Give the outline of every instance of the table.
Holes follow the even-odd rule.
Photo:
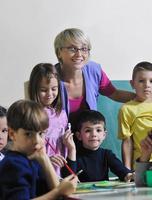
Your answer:
[[[105,191],[101,191],[86,193],[78,194],[74,194],[67,198],[67,200],[100,200],[98,199],[105,200],[152,200],[152,188],[150,187],[139,187],[137,188],[134,183],[128,184],[126,182],[126,187],[117,187],[113,188],[110,190]]]

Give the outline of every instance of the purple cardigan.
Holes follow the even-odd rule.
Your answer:
[[[89,108],[93,110],[97,110],[97,102],[100,90],[100,83],[102,79],[102,72],[100,64],[98,64],[92,61],[89,61],[82,69],[83,74],[84,78],[85,85],[86,97],[86,101],[89,106]],[[66,111],[68,115],[69,113],[69,104],[67,92],[63,81],[61,81],[62,100],[63,104],[63,107]],[[58,64],[57,63],[56,67],[60,75],[61,72],[60,65]]]

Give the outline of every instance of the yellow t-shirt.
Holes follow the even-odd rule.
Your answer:
[[[139,102],[132,100],[123,105],[120,109],[119,114],[119,119],[118,134],[118,138],[123,140],[131,136],[132,136],[133,142],[133,163],[135,163],[135,161],[141,154],[140,142],[147,136],[148,132],[152,130],[152,103]],[[151,162],[152,160],[152,155],[151,157]]]

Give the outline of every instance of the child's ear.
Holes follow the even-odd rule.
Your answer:
[[[82,140],[81,137],[80,131],[79,133],[77,130],[76,135],[77,138],[80,142]]]
[[[60,60],[61,58],[61,52],[60,54],[61,50],[59,49],[57,53],[57,56]]]
[[[130,84],[132,88],[133,89],[134,89],[134,85],[133,80],[130,80]]]
[[[103,141],[105,139],[107,135],[107,131],[105,129],[103,136]]]
[[[8,128],[8,133],[9,137],[13,142],[14,140],[15,137],[14,136],[14,130],[12,128]]]

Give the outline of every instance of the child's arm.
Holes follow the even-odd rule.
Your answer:
[[[59,186],[55,188],[49,192],[39,197],[32,199],[35,200],[55,200],[59,198],[61,196],[66,196],[72,194],[76,189],[77,184],[78,180],[76,176],[72,175],[69,176],[64,179],[63,180],[59,185]]]
[[[72,134],[70,130],[68,130],[64,133],[66,134],[63,136],[63,141],[64,145],[68,148],[68,158],[73,161],[76,161],[76,148],[73,138],[73,132]]]
[[[123,164],[129,169],[131,169],[133,166],[133,144],[132,133],[130,132],[131,128],[132,124],[131,126],[133,120],[131,115],[132,114],[128,113],[128,106],[124,104],[120,109],[118,115],[118,138],[122,140],[121,151]]]
[[[133,142],[131,138],[131,137],[127,138],[122,141],[122,159],[124,164],[128,169],[132,169],[132,162],[133,148]]]
[[[48,182],[48,186],[51,190],[52,189],[58,186],[59,185],[59,181],[53,166],[50,161],[50,160],[45,151],[45,145],[41,146],[38,144],[35,149],[35,151],[31,156],[30,154],[29,159],[34,159],[38,161],[42,167],[43,170],[46,178],[47,184]]]
[[[39,162],[42,167],[45,174],[46,179],[49,187],[51,191],[39,197],[32,199],[35,200],[54,200],[63,195],[68,195],[74,192],[75,191],[78,180],[77,176],[72,175],[62,180],[64,181],[59,184],[59,182],[57,176],[53,167],[48,156],[47,155],[45,151],[45,147],[44,146],[40,147],[40,145],[37,145],[36,150],[30,157],[30,159],[35,159]]]
[[[152,153],[152,140],[151,135],[148,135],[145,139],[141,141],[141,157],[139,159],[140,162],[145,162],[149,161]]]

